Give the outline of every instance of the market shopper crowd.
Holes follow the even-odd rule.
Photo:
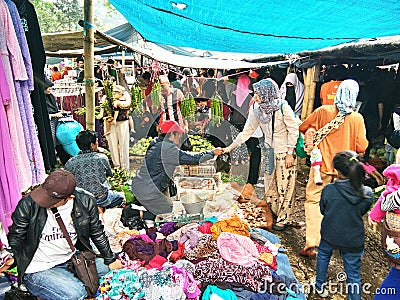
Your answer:
[[[315,291],[322,297],[329,295],[325,287],[327,270],[333,249],[340,250],[348,283],[356,286],[348,295],[349,299],[361,299],[361,285],[360,266],[365,242],[362,216],[370,209],[373,196],[371,189],[364,186],[365,169],[362,160],[369,144],[362,113],[356,111],[360,85],[356,80],[346,79],[337,83],[332,103],[323,105],[301,122],[304,87],[297,73],[288,73],[281,81],[267,73],[251,79],[250,73],[236,74],[236,85],[230,77],[213,78],[216,72],[207,69],[206,76],[194,76],[192,70],[184,69],[181,80],[169,74],[159,75],[162,96],[160,107],[156,105],[149,89],[143,103],[144,114],[140,116],[130,112],[131,99],[128,90],[119,85],[114,85],[115,97],[114,114],[109,125],[104,125],[104,130],[109,146],[113,167],[129,170],[129,131],[137,139],[146,136],[155,137],[147,149],[143,163],[132,180],[131,189],[138,204],[144,206],[146,220],[155,220],[157,215],[172,213],[173,204],[170,193],[175,169],[180,165],[198,165],[216,156],[229,155],[234,159],[246,161],[248,154],[251,166],[246,186],[241,195],[243,201],[252,199],[260,172],[264,178],[265,200],[274,215],[273,230],[283,232],[295,223],[294,217],[296,174],[299,161],[295,148],[302,135],[311,132],[311,150],[318,149],[320,154],[319,168],[310,168],[306,191],[305,213],[306,217],[306,233],[305,246],[299,253],[307,258],[317,256]],[[57,207],[72,240],[78,250],[92,249],[93,243],[103,259],[96,259],[98,274],[110,279],[123,273],[108,273],[109,269],[132,268],[133,260],[146,257],[146,265],[161,267],[167,260],[164,253],[173,254],[168,258],[174,263],[184,256],[196,259],[199,244],[211,251],[210,258],[219,258],[210,265],[204,263],[191,275],[184,273],[189,279],[193,274],[205,281],[215,282],[222,278],[215,269],[224,270],[234,278],[231,262],[241,266],[241,271],[257,278],[258,274],[244,268],[249,265],[263,271],[266,263],[273,269],[276,253],[272,259],[273,247],[263,252],[258,244],[249,239],[250,232],[243,233],[242,220],[232,218],[209,224],[207,234],[213,235],[213,240],[189,229],[180,231],[176,240],[188,244],[172,249],[172,245],[150,238],[155,233],[148,228],[145,234],[131,236],[122,248],[129,258],[125,260],[113,253],[98,213],[104,215],[111,208],[122,208],[125,204],[122,194],[111,190],[107,177],[112,176],[112,169],[108,157],[98,152],[98,133],[85,129],[77,135],[76,140],[80,152],[65,163],[65,170],[53,171],[40,186],[21,199],[12,216],[13,222],[8,235],[9,245],[19,271],[19,282],[24,283],[32,294],[43,299],[83,299],[87,296],[84,286],[67,268],[72,252],[57,223],[51,208]],[[383,173],[390,178],[387,189],[379,203],[385,199],[386,209],[395,213],[384,213],[374,221],[384,221],[384,227],[395,222],[399,207],[398,183],[390,171],[396,174],[396,164]],[[179,149],[189,133],[194,130],[214,142],[215,149],[195,154]],[[212,124],[210,99],[216,91],[221,95],[225,111],[233,110],[223,118],[220,128]],[[193,124],[181,117],[180,104],[188,94],[195,96],[196,110]],[[245,247],[237,251],[251,253],[245,258],[255,263],[245,263],[243,257],[236,258],[227,254],[233,240]],[[399,247],[397,228],[385,228],[385,235],[394,240],[387,249]],[[391,260],[394,266],[384,284],[389,285],[394,282],[399,266],[398,258]],[[138,255],[146,247],[157,249],[151,257]],[[141,75],[147,82],[147,87],[155,84],[146,73]],[[244,286],[253,287],[244,277],[238,280]],[[315,179],[315,172],[319,172],[322,183]],[[204,224],[195,224],[203,234]],[[217,242],[222,258],[215,253]],[[59,288],[60,281],[68,282],[64,288]],[[235,151],[245,143],[240,153]],[[53,114],[59,114],[55,106]],[[212,280],[205,275],[216,276]],[[235,130],[230,130],[230,121]],[[55,73],[54,80],[60,75]]]

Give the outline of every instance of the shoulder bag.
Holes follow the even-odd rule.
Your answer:
[[[262,161],[261,170],[264,173],[268,173],[266,174],[271,175],[273,172],[275,167],[275,163],[274,148],[270,147],[273,143],[274,130],[275,116],[275,112],[273,112],[272,121],[272,130],[271,145],[267,143],[263,143],[261,146]]]
[[[74,253],[71,259],[72,266],[72,270],[75,274],[82,282],[84,284],[89,298],[93,297],[96,293],[99,285],[99,277],[97,271],[95,260],[96,256],[94,252],[90,250],[76,252],[76,248],[75,248],[67,231],[63,221],[56,207],[51,209],[61,230],[71,249]]]

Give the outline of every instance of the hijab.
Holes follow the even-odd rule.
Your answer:
[[[288,83],[292,83],[294,88],[295,96],[295,103],[294,107],[292,107],[294,112],[298,115],[301,115],[303,102],[304,98],[304,84],[300,81],[295,73],[288,73],[282,85],[281,86],[280,91],[282,95],[282,99],[284,99],[291,100],[286,98],[288,96],[287,93],[287,88],[286,84]]]
[[[356,104],[356,100],[358,95],[359,90],[359,86],[357,82],[356,81],[351,79],[347,79],[342,82],[338,87],[334,101],[334,103],[340,112],[344,115],[350,114],[351,113],[355,111]]]
[[[282,101],[280,93],[278,86],[274,80],[270,79],[265,79],[253,84],[254,90],[258,95],[261,101],[258,108],[253,111],[261,123],[265,124],[269,122],[272,118],[273,112],[277,111],[280,107]]]

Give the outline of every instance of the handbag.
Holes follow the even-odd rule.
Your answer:
[[[129,228],[131,230],[135,229],[136,230],[146,229],[148,228],[143,218],[144,216],[143,210],[139,210],[131,207],[133,206],[131,205],[127,205],[122,211],[120,220],[124,226]]]
[[[275,163],[274,148],[273,148],[267,143],[265,143],[261,145],[261,152],[262,158],[261,171],[270,175],[273,173],[275,167]],[[273,144],[274,128],[275,117],[275,113],[274,111],[272,118],[272,131],[271,144]]]
[[[384,133],[388,143],[394,148],[398,149],[399,147],[400,149],[400,130],[395,130],[393,120],[393,114],[392,114],[389,120],[389,122],[386,128]]]
[[[37,298],[38,297],[31,295],[29,291],[25,291],[20,288],[13,285],[12,284],[11,289],[7,290],[4,295],[4,300],[36,300]]]
[[[94,252],[90,250],[76,252],[76,249],[73,244],[60,215],[56,207],[51,209],[62,232],[64,237],[67,241],[71,249],[74,253],[71,259],[72,268],[71,269],[75,274],[82,282],[85,286],[86,291],[89,298],[93,297],[96,293],[99,286],[99,277],[97,271],[95,260],[96,256]]]

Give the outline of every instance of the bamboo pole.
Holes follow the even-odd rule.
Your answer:
[[[84,77],[85,93],[86,115],[86,129],[95,130],[95,104],[94,81],[94,30],[93,5],[93,0],[84,0],[84,64]]]
[[[303,102],[301,119],[303,120],[306,118],[308,109],[309,97],[309,90],[310,86],[309,81],[309,69],[305,70],[303,70],[303,76],[305,89],[304,94],[304,98]]]
[[[306,118],[307,117],[312,113],[314,106],[315,97],[316,85],[317,80],[318,82],[318,77],[320,65],[316,65],[309,69],[310,71],[310,76],[309,81],[310,85],[309,90],[309,96],[307,112]]]

